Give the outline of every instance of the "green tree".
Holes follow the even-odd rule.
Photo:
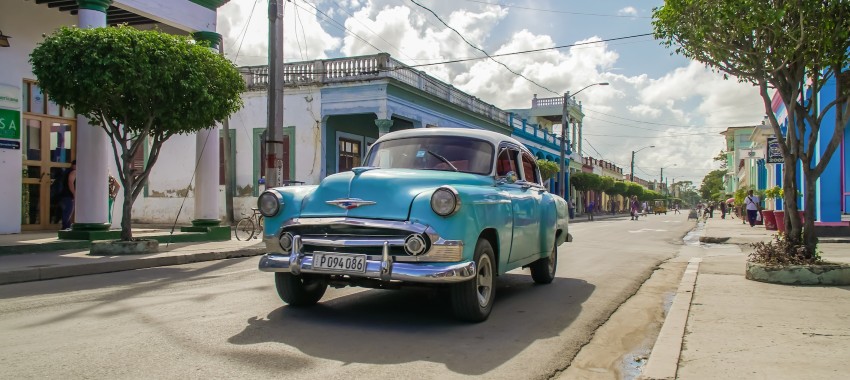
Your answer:
[[[601,176],[603,177],[600,177],[600,185],[599,190],[604,192],[610,196],[616,194],[612,192],[615,181],[613,178],[605,176]]]
[[[627,186],[627,188],[626,195],[630,197],[635,196],[639,198],[641,197],[646,190],[641,186],[637,183],[629,182]]]
[[[704,177],[699,192],[702,198],[706,200],[714,199],[714,194],[721,193],[724,191],[723,178],[727,172],[723,169],[718,169],[710,172]]]
[[[557,163],[550,161],[542,159],[538,159],[537,164],[543,181],[548,180],[554,176],[558,173],[560,169]]]
[[[244,89],[244,82],[234,65],[202,44],[197,43],[186,37],[166,34],[158,31],[143,31],[124,26],[86,29],[63,27],[53,33],[32,51],[30,61],[40,85],[58,105],[71,108],[88,118],[93,125],[101,127],[109,136],[124,195],[121,240],[132,240],[131,221],[132,204],[143,189],[165,141],[175,134],[187,134],[211,127],[217,122],[223,120],[242,106],[240,94]],[[133,173],[132,158],[137,151],[143,150],[147,140],[150,144],[147,164],[141,172]]]
[[[806,246],[804,256],[811,260],[817,258],[816,249],[817,240],[814,227],[815,185],[844,136],[843,132],[850,116],[850,76],[847,71],[850,48],[850,2],[844,0],[798,1],[780,0],[667,0],[663,6],[654,9],[653,22],[655,37],[678,53],[701,62],[713,69],[758,87],[774,136],[783,136],[778,140],[784,159],[784,176],[783,180],[785,212],[786,238],[792,247]],[[805,222],[801,223],[797,210],[797,166],[800,162],[805,180]],[[788,113],[786,134],[771,109],[771,90],[779,97]],[[819,132],[825,116],[834,117],[832,138],[828,142],[819,140]],[[836,98],[828,102],[813,101],[811,94],[819,94],[826,86],[834,86]]]

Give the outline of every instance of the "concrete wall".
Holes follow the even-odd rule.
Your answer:
[[[21,88],[23,79],[35,79],[28,61],[30,52],[43,40],[42,34],[49,34],[62,25],[72,24],[76,22],[76,16],[30,2],[16,1],[3,1],[0,7],[0,26],[5,35],[11,36],[10,47],[0,47],[0,83]],[[0,149],[0,188],[0,234],[16,233],[21,232],[22,150]],[[22,105],[26,101],[21,94]]]

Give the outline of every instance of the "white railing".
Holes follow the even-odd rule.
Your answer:
[[[563,96],[559,97],[541,98],[536,98],[536,97],[532,99],[532,108],[548,107],[555,106],[563,106]],[[569,101],[569,106],[573,107],[577,107],[578,103],[571,97]]]
[[[283,86],[295,86],[311,84],[325,84],[391,78],[436,97],[503,124],[508,124],[509,117],[507,112],[453,87],[433,77],[391,58],[388,54],[383,53],[378,55],[321,60],[283,64]],[[239,68],[245,78],[248,90],[255,91],[267,89],[269,72],[268,66],[248,66]]]

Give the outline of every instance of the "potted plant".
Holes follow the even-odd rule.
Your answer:
[[[762,211],[765,228],[768,230],[778,230],[778,225],[777,220],[775,216],[775,209],[766,209]],[[775,198],[780,198],[782,195],[782,188],[778,186],[774,186],[773,188],[766,189],[764,192],[765,199],[769,199],[774,200],[774,202],[770,204],[765,204],[769,207],[775,208]]]

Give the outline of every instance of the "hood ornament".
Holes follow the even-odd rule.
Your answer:
[[[346,199],[339,199],[330,201],[326,201],[326,204],[333,205],[348,210],[362,206],[371,205],[377,204],[375,203],[377,202],[364,200],[357,198],[350,198]]]

